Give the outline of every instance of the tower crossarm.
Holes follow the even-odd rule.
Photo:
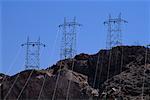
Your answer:
[[[114,18],[116,19],[109,19],[108,21],[104,21],[104,24],[107,24],[114,23],[114,24],[119,22],[128,23],[126,20],[122,19]]]
[[[67,22],[64,24],[60,24],[59,27],[68,26],[81,26],[83,25],[76,22]]]
[[[36,42],[29,42],[27,43],[21,44],[21,46],[30,45],[34,46],[37,45],[35,46],[39,45],[45,47],[46,47],[46,45],[42,43]]]
[[[40,47],[45,47],[45,44],[44,44],[40,42],[40,37],[37,41],[33,42],[29,41],[29,36],[27,39],[27,42],[23,44],[21,44],[22,47],[26,46],[26,50],[25,65],[25,69],[37,69],[38,68],[39,70],[40,64]]]

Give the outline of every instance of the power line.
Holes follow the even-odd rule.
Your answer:
[[[51,54],[51,57],[53,57],[53,53],[55,49],[56,44],[59,33],[59,30],[58,30],[56,35],[54,43]],[[41,88],[38,98],[38,100],[40,100],[40,98],[42,94],[43,89],[46,81],[46,76],[45,74],[44,78]]]
[[[71,83],[72,79],[73,75],[72,77],[73,73],[73,70],[75,63],[74,59],[72,62],[71,75],[71,80],[70,78],[67,90],[67,93],[66,100],[69,100],[69,94]]]
[[[53,94],[52,96],[52,100],[56,99],[55,98],[57,87],[60,75],[60,70],[62,66],[62,60],[61,63],[59,67],[59,68],[58,72],[59,70],[57,77],[56,76],[56,81]]]
[[[18,79],[20,75],[20,74],[19,72],[17,76],[16,76],[14,81],[8,91],[4,98],[4,100],[6,100],[8,96],[11,92]]]
[[[146,46],[145,57],[145,62],[143,74],[142,81],[142,91],[141,100],[144,100],[144,89],[145,85],[146,73],[145,73],[147,69],[147,61],[148,57],[147,59],[148,55],[148,47],[150,47],[150,45],[148,45]]]
[[[95,88],[95,86],[97,75],[98,69],[100,58],[100,53],[98,53],[98,57],[96,66],[96,70],[94,75],[93,88]]]
[[[8,96],[12,90],[19,77],[20,76],[20,72],[16,77],[12,85],[8,91],[4,98],[4,100],[6,100]]]
[[[107,81],[109,79],[110,69],[111,65],[112,53],[112,48],[109,52],[109,60],[108,64],[107,77]]]
[[[72,59],[72,64],[71,70],[73,70],[74,64],[74,60],[72,58],[75,56],[77,51],[76,50],[76,36],[77,26],[81,26],[82,25],[76,22],[76,17],[74,17],[73,21],[67,21],[65,17],[64,19],[64,23],[59,25],[60,31],[61,29],[63,34],[62,35],[61,45],[60,52],[60,58],[61,60],[64,59]],[[62,60],[61,63],[61,64],[60,64],[56,81],[54,90],[52,98],[52,100],[56,99],[55,98],[57,87],[60,75],[61,66],[62,66]],[[67,89],[67,93],[66,100],[70,97],[67,96],[69,96],[69,92],[70,88],[71,80],[69,80],[68,88]]]
[[[34,68],[34,69],[38,68],[39,69],[40,64],[39,63],[40,57],[39,59],[40,53],[40,46],[46,47],[45,46],[45,44],[43,44],[40,42],[40,38],[36,41],[38,42],[30,42],[29,40],[29,36],[27,39],[27,43],[22,44],[21,46],[25,46],[26,44],[26,56],[25,69],[29,69],[32,68],[30,69]],[[24,85],[17,99],[19,99],[26,86],[30,79],[32,75],[34,70],[32,70],[28,78],[27,79],[27,80]],[[17,81],[18,77],[19,79],[20,72],[15,79],[11,87],[8,92],[4,98],[5,100],[9,94]]]
[[[13,60],[8,68],[9,69],[5,72],[8,73],[9,73],[12,68],[14,65],[19,56],[21,52],[21,48],[20,47],[18,51],[17,49],[17,52]],[[8,76],[4,76],[4,77],[1,83],[3,83],[7,77]]]
[[[107,36],[106,45],[106,49],[110,50],[109,53],[109,60],[108,64],[107,77],[107,81],[109,78],[110,70],[112,58],[112,47],[121,46],[122,46],[122,32],[121,27],[123,23],[128,23],[127,21],[121,18],[121,12],[118,16],[118,18],[112,18],[110,14],[109,13],[109,17],[107,21],[104,21],[104,25],[107,25],[108,29],[106,30],[108,31]],[[122,71],[122,64],[123,64],[122,60],[123,58],[123,54],[121,56],[121,66],[120,71]],[[123,49],[122,48],[122,53],[123,53]],[[107,91],[107,88],[106,89]]]
[[[103,63],[104,57],[104,53],[102,52],[101,60],[100,69],[99,76],[99,80],[101,79],[101,75],[103,68]],[[98,87],[99,89],[100,85],[99,87],[100,82],[99,81]]]
[[[27,43],[20,45],[22,46],[26,45],[27,49],[26,47],[26,61],[25,68],[28,69],[32,69],[32,70],[29,75],[26,82],[25,83],[22,89],[21,90],[20,94],[18,95],[17,100],[18,100],[23,92],[29,81],[34,71],[34,69],[37,69],[35,68],[39,69],[40,65],[40,56],[39,58],[40,54],[40,48],[41,46],[45,47],[45,44],[44,44],[40,42],[40,38],[38,38],[37,42],[30,42],[29,40],[29,36],[27,39]]]
[[[30,73],[28,78],[27,79],[27,80],[24,85],[22,89],[21,90],[21,91],[18,96],[17,99],[18,100],[19,100],[19,99],[21,95],[28,83],[34,71],[33,69]]]

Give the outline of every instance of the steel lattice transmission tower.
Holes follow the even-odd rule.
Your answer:
[[[76,51],[76,39],[77,27],[81,26],[82,25],[76,22],[76,17],[74,17],[73,21],[67,21],[65,17],[64,19],[64,23],[60,25],[59,26],[59,27],[63,34],[62,35],[61,48],[60,53],[60,57],[61,59],[65,59],[72,58],[74,55],[75,57]]]
[[[25,69],[39,69],[40,65],[40,50],[41,46],[45,47],[45,44],[44,44],[40,42],[40,38],[37,38],[39,39],[35,42],[33,42],[29,41],[29,37],[27,37],[27,42],[21,45],[22,46],[26,46],[26,50],[25,65]]]
[[[108,26],[108,30],[106,44],[106,49],[110,49],[115,46],[121,46],[122,44],[122,32],[121,27],[123,23],[127,23],[127,21],[121,18],[121,12],[118,17],[119,18],[111,18],[111,15],[109,15],[109,19],[103,23],[105,24],[103,25],[107,25]]]

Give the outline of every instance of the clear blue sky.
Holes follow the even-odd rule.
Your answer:
[[[150,6],[148,1],[140,0],[142,1],[127,1],[125,0],[121,2],[117,1],[87,1],[80,0],[76,1],[57,1],[40,0],[36,1],[28,0],[27,1],[11,0],[2,0],[0,7],[0,37],[0,46],[1,50],[0,61],[1,72],[9,74],[14,74],[17,72],[24,70],[25,49],[20,46],[22,43],[26,42],[26,36],[30,36],[31,40],[35,41],[40,35],[41,41],[47,45],[46,49],[42,49],[41,60],[41,68],[46,68],[51,65],[56,63],[59,59],[60,35],[61,33],[58,34],[58,38],[56,39],[56,35],[58,30],[58,25],[63,23],[63,18],[66,17],[70,19],[76,16],[79,23],[84,24],[79,30],[77,38],[77,46],[78,54],[83,52],[85,53],[92,54],[97,52],[101,49],[105,48],[106,44],[106,35],[107,33],[106,28],[103,24],[103,21],[107,20],[109,12],[113,17],[117,16],[121,12],[124,19],[126,19],[129,23],[123,26],[123,43],[127,45],[132,45],[138,41],[142,45],[146,45],[148,42],[150,32],[149,28],[150,18]],[[16,58],[15,57],[18,51],[20,52]],[[54,41],[56,40],[56,44],[54,47]],[[11,69],[8,71],[9,67]]]

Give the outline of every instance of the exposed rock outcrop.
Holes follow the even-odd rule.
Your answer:
[[[37,99],[38,97],[44,81],[44,85],[43,90],[41,93],[40,99],[51,99],[53,95],[57,78],[60,75],[58,82],[58,85],[56,91],[55,99],[65,99],[67,95],[67,91],[69,82],[71,82],[69,93],[69,99],[88,99],[92,98],[101,99],[105,96],[108,98],[119,98],[132,100],[134,98],[138,99],[139,97],[141,100],[142,90],[143,76],[145,76],[144,87],[144,94],[145,98],[148,98],[150,91],[150,70],[149,66],[150,62],[150,49],[148,49],[148,53],[146,63],[147,67],[145,67],[145,54],[146,48],[141,46],[121,46],[119,47],[115,47],[110,50],[101,50],[96,54],[91,55],[85,54],[81,54],[77,55],[72,59],[67,59],[59,61],[54,65],[50,67],[45,70],[26,70],[17,74],[13,76],[7,77],[7,79],[2,83],[3,87],[1,91],[3,91],[2,98],[11,99]],[[31,76],[30,80],[27,79]],[[145,68],[145,74],[143,74]],[[13,88],[11,88],[12,86],[13,84]]]

